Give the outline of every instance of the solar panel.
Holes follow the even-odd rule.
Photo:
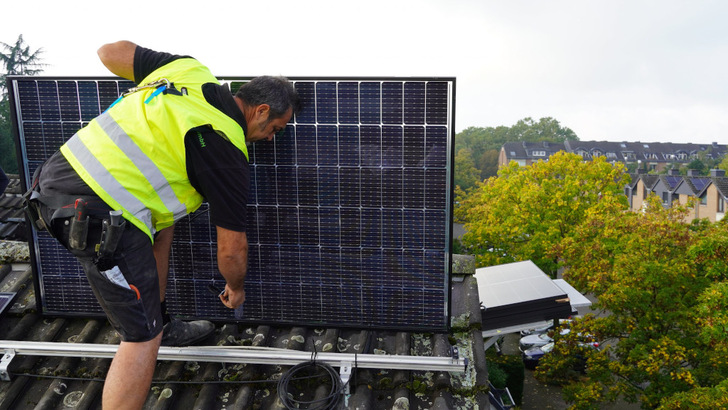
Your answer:
[[[5,313],[6,309],[10,308],[11,305],[14,299],[17,294],[16,292],[0,292],[0,317],[2,317]]]
[[[303,102],[303,110],[290,121],[281,137],[250,145],[251,191],[248,207],[249,266],[246,281],[246,303],[234,312],[222,306],[214,292],[226,284],[216,268],[216,228],[210,224],[207,204],[176,224],[167,293],[168,310],[183,317],[256,323],[419,330],[446,330],[449,316],[450,240],[452,228],[452,154],[455,79],[449,78],[291,78]],[[128,81],[104,78],[11,77],[8,83],[15,112],[26,187],[33,171],[71,136],[113,102],[120,92],[134,85]],[[76,260],[44,232],[33,235],[33,264],[43,313],[54,315],[99,315],[100,309]],[[221,78],[235,89],[249,78]]]

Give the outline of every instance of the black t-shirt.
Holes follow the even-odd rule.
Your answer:
[[[210,126],[202,126],[189,131],[185,137],[186,159],[187,174],[191,184],[206,200],[209,204],[211,224],[234,231],[245,232],[246,226],[246,209],[249,192],[250,175],[248,162],[244,154],[230,142],[219,135]],[[93,191],[78,175],[60,152],[56,152],[44,165],[39,178],[41,191],[45,195],[61,194],[82,195],[94,195]],[[238,122],[246,133],[247,124],[228,87],[209,83],[203,86],[203,93],[208,103],[225,113]],[[141,81],[156,69],[172,61],[185,57],[156,51],[137,46],[134,59],[134,71],[135,83]]]

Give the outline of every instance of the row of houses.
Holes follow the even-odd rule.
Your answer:
[[[631,168],[637,172],[631,175],[631,182],[623,189],[629,200],[630,208],[634,211],[641,210],[648,194],[653,193],[662,199],[663,206],[670,207],[675,201],[683,205],[695,201],[695,205],[687,220],[706,218],[713,222],[723,219],[728,198],[728,180],[723,169],[712,169],[709,176],[700,176],[696,170],[689,170],[684,177],[679,174],[679,167],[685,167],[694,159],[713,160],[723,158],[728,152],[728,145],[717,144],[617,142],[595,141],[565,141],[564,143],[542,142],[508,142],[502,146],[499,157],[499,166],[503,166],[515,160],[520,166],[528,166],[540,160],[546,160],[552,155],[560,151],[578,154],[585,160],[603,157],[610,162],[621,162],[627,164],[637,164]]]
[[[728,151],[728,146],[715,143],[710,144],[678,143],[615,142],[599,141],[565,141],[564,143],[544,142],[507,142],[502,146],[499,156],[499,166],[504,166],[514,160],[522,166],[527,166],[540,160],[544,160],[557,152],[562,151],[578,154],[586,160],[603,157],[609,162],[622,162],[626,164],[635,164],[635,168],[645,173],[650,172],[659,172],[669,169],[685,166],[695,159],[711,160],[724,157]]]
[[[680,176],[677,169],[670,169],[667,174],[658,175],[650,174],[633,174],[631,182],[625,187],[625,194],[629,198],[630,208],[634,211],[641,210],[648,195],[654,194],[661,198],[663,206],[670,207],[676,202],[682,205],[694,202],[694,207],[687,217],[688,221],[701,218],[706,218],[712,222],[720,221],[724,218],[728,196],[728,179],[725,175],[725,170],[719,169],[712,169],[709,176],[700,176],[693,170],[689,170],[687,176]]]

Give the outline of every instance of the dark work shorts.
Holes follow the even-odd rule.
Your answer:
[[[144,342],[155,338],[162,330],[162,321],[158,273],[150,239],[146,234],[127,221],[113,260],[114,266],[111,270],[121,273],[127,284],[122,285],[112,282],[94,263],[95,247],[101,237],[101,221],[91,217],[86,249],[81,251],[68,248],[68,225],[64,219],[53,221],[54,234],[61,244],[74,254],[81,264],[93,291],[100,305],[106,314],[109,321],[120,335],[122,340],[128,342]],[[43,209],[44,218],[51,211]]]

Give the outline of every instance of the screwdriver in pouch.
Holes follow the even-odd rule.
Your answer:
[[[73,217],[71,220],[69,235],[69,245],[72,249],[83,250],[87,247],[87,239],[89,219],[87,212],[87,204],[85,200],[81,198],[77,198],[74,204],[75,212]]]
[[[101,258],[110,258],[115,252],[122,235],[123,230],[125,226],[125,222],[122,217],[122,210],[113,210],[109,212],[109,219],[103,221],[102,238],[98,253]]]

